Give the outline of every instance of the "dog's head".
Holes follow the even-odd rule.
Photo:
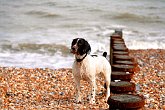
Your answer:
[[[81,38],[75,38],[77,39],[73,39],[71,46],[71,52],[74,54],[78,55],[82,55],[90,53],[91,49],[91,48],[89,44],[85,39]]]

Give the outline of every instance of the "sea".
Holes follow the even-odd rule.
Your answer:
[[[71,68],[74,60],[74,56],[70,53],[70,49],[71,43],[74,38],[85,38],[90,44],[92,49],[91,54],[101,54],[105,51],[107,51],[109,55],[110,36],[114,31],[116,29],[123,29],[123,37],[129,49],[165,49],[165,0],[0,0],[0,67],[8,67],[31,68],[50,68],[54,69],[63,68]]]

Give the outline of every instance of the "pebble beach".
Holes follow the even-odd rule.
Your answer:
[[[108,105],[105,101],[105,90],[103,86],[104,83],[102,78],[100,78],[97,81],[98,88],[96,96],[96,104],[90,105],[87,97],[90,92],[90,88],[88,83],[83,81],[81,82],[82,86],[81,85],[82,97],[82,103],[78,104],[75,101],[75,93],[76,95],[75,85],[72,73],[70,68],[57,69],[55,70],[47,68],[39,68],[31,69],[12,67],[0,67],[0,109],[5,110],[49,110],[53,109],[58,110],[64,109],[73,110],[82,110],[87,109],[102,110],[108,109]],[[134,58],[138,64],[139,71],[135,72],[135,73],[131,82],[134,82],[136,85],[136,93],[145,96],[145,105],[144,110],[165,110],[165,83],[164,85],[165,79],[165,50],[159,49],[148,49],[146,50],[130,50],[130,56]]]

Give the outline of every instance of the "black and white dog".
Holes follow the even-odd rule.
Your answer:
[[[91,85],[92,86],[91,91],[90,103],[92,104],[95,103],[95,92],[97,87],[96,86],[96,76],[101,73],[103,73],[104,77],[105,77],[105,81],[107,89],[106,96],[106,100],[108,100],[108,98],[110,95],[110,91],[111,73],[111,67],[107,59],[104,57],[105,56],[106,56],[104,52],[104,55],[104,56],[97,56],[93,56],[89,55],[91,48],[89,44],[85,39],[81,38],[75,38],[77,39],[73,39],[71,46],[71,51],[75,56],[75,60],[72,67],[72,72],[75,80],[77,91],[77,102],[81,102],[80,84],[80,80],[82,79],[89,82]]]

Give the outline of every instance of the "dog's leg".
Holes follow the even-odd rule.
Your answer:
[[[106,100],[107,102],[110,95],[110,82],[106,82],[107,87],[106,94]]]
[[[76,99],[77,103],[80,103],[81,101],[81,97],[80,84],[80,79],[79,78],[75,78],[76,87],[77,93]]]
[[[90,103],[93,104],[95,103],[95,99],[96,91],[96,82],[95,78],[90,82],[92,89],[91,90],[91,94]]]
[[[111,77],[108,75],[109,73],[105,75],[105,81],[107,89],[106,92],[106,101],[107,101],[110,95],[110,87]]]

